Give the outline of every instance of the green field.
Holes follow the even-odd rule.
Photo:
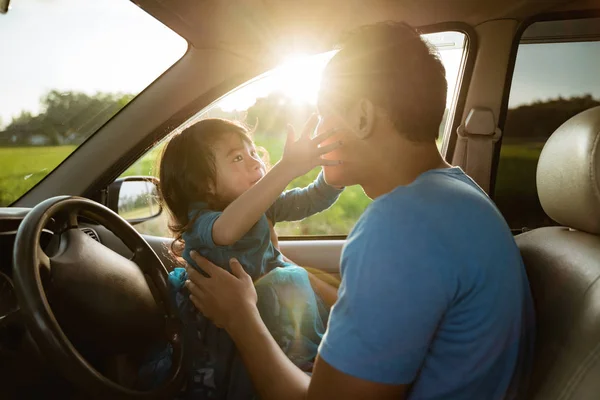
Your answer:
[[[502,148],[496,184],[496,193],[495,200],[512,227],[531,226],[544,217],[535,190],[535,168],[543,143],[505,143]],[[21,195],[31,188],[73,151],[74,146],[59,146],[55,147],[8,147],[0,148],[0,206],[5,206],[15,201]],[[278,224],[277,230],[280,235],[318,235],[347,234],[370,201],[359,186],[346,189],[334,206],[325,212],[313,216],[301,222],[285,223]],[[137,175],[156,175],[155,165],[161,146],[157,146],[124,172],[122,176]],[[283,146],[283,138],[256,136],[255,140],[257,144],[264,147],[270,155],[271,163],[275,162],[281,157]],[[168,235],[165,212],[162,217],[136,226],[139,230],[149,234]],[[288,188],[306,186],[315,179],[319,169],[315,169],[308,174],[293,181]]]
[[[494,200],[508,222],[511,228],[519,229],[523,227],[532,228],[552,223],[545,214],[539,202],[536,186],[536,174],[537,164],[544,142],[536,142],[522,143],[514,142],[504,142],[501,149],[500,160],[496,176],[495,193]]]
[[[55,147],[0,147],[0,206],[6,206],[14,202],[23,194],[34,186],[51,171],[63,161],[75,148],[75,146],[57,146]]]

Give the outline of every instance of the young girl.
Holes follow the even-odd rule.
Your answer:
[[[312,289],[307,272],[285,259],[271,241],[271,226],[278,222],[299,220],[326,209],[334,203],[341,191],[328,185],[321,174],[309,187],[282,192],[291,180],[308,172],[318,165],[334,165],[340,162],[320,158],[339,146],[340,142],[318,147],[330,134],[310,138],[317,121],[313,116],[299,140],[295,141],[293,129],[289,128],[283,158],[268,172],[245,128],[235,123],[219,119],[202,120],[172,138],[165,148],[160,163],[161,197],[173,217],[170,228],[176,235],[175,243],[184,243],[182,257],[193,267],[204,273],[191,259],[190,253],[193,249],[217,265],[228,270],[230,258],[237,258],[256,283],[259,311],[270,331],[291,360],[301,368],[310,372],[325,326],[328,311]],[[194,398],[251,398],[253,394],[252,384],[241,362],[236,356],[235,346],[225,331],[216,327],[197,311],[188,299],[189,293],[184,287],[188,275],[183,268],[177,268],[169,276],[186,331],[185,339],[187,351],[191,350],[192,363],[188,383],[188,394]]]

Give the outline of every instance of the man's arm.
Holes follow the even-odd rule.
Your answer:
[[[252,280],[237,261],[231,260],[231,274],[195,254],[194,259],[211,277],[206,278],[197,273],[190,273],[192,301],[203,314],[228,331],[235,342],[261,396],[265,399],[291,399],[308,400],[334,397],[351,399],[402,396],[416,379],[429,351],[431,343],[456,291],[457,271],[444,263],[443,246],[431,247],[433,234],[426,223],[423,227],[423,215],[413,207],[409,210],[401,204],[380,202],[378,207],[370,208],[356,225],[342,255],[342,268],[343,276],[338,299],[332,309],[327,329],[319,349],[318,363],[311,380],[303,376],[279,348],[262,321],[256,307],[257,296]],[[324,360],[331,368],[324,367]]]
[[[307,400],[343,399],[356,400],[360,399],[397,400],[405,400],[408,391],[409,385],[387,385],[357,378],[341,372],[326,362],[324,359],[317,357],[313,371],[313,375],[309,386]]]
[[[255,305],[246,301],[239,299],[238,305],[246,305],[238,308],[235,318],[230,319],[225,327],[232,338],[250,374],[255,387],[263,400],[315,400],[341,398],[350,400],[367,399],[404,399],[407,385],[388,385],[360,379],[341,372],[318,357],[313,372],[312,379],[294,365],[282,351],[264,324]],[[197,256],[193,256],[196,262],[211,275],[211,279],[201,278],[197,271],[189,270],[190,278],[194,284],[188,286],[192,294],[192,300],[197,307],[210,318],[211,312],[198,298],[207,299],[201,292],[211,292],[210,281],[214,279],[220,281],[234,279],[239,282],[230,282],[236,285],[242,281],[235,277],[245,272],[239,264],[232,263],[232,270],[236,276],[232,275]],[[242,279],[251,285],[245,287],[232,288],[228,292],[232,297],[246,296],[244,292],[252,288],[252,280]],[[219,320],[214,321],[219,325]]]
[[[386,385],[357,378],[339,371],[318,356],[313,371],[312,378],[309,377],[289,360],[277,344],[256,311],[247,314],[228,330],[238,349],[245,365],[250,373],[253,382],[262,400],[277,400],[281,399],[298,400],[319,400],[342,399],[354,400],[363,399],[391,399],[400,400],[404,399],[409,385]]]

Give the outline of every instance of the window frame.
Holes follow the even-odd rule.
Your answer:
[[[105,178],[90,185],[84,196],[104,204],[106,203],[107,187],[125,171],[142,157],[157,144],[173,132],[173,127],[181,126],[186,121],[203,110],[210,107],[230,92],[247,83],[264,75],[265,71],[258,72],[254,70],[248,73],[238,75],[223,83],[209,92],[202,94],[178,113],[174,115],[158,128],[151,132],[134,147],[128,153],[127,161],[113,167],[105,174]],[[456,130],[461,121],[464,108],[477,53],[477,36],[473,28],[469,24],[458,22],[446,22],[416,27],[420,34],[428,34],[451,31],[458,32],[465,35],[464,53],[455,90],[455,97],[446,126],[443,139],[442,154],[447,160],[452,158],[456,139]],[[279,241],[330,240],[345,240],[349,234],[341,234],[339,235],[302,235],[280,236]],[[178,62],[185,59],[186,54]]]
[[[581,19],[600,18],[600,8],[598,9],[545,13],[537,15],[522,21],[514,35],[509,58],[502,97],[498,125],[500,131],[504,133],[505,124],[508,113],[508,107],[516,63],[518,49],[524,33],[528,27],[538,22],[576,20]],[[503,135],[495,145],[492,161],[492,168],[490,180],[490,196],[494,201],[495,197],[496,181],[500,159],[500,153],[503,140]],[[548,40],[543,43],[560,43],[566,41],[556,40]],[[600,42],[600,33],[596,38]]]
[[[465,46],[463,52],[463,56],[455,89],[454,99],[452,107],[449,113],[450,118],[447,122],[443,135],[441,152],[443,157],[447,160],[451,160],[453,155],[457,139],[457,129],[461,122],[465,106],[467,96],[478,49],[477,35],[473,28],[468,24],[459,22],[446,22],[429,25],[427,25],[416,28],[420,34],[428,34],[452,31],[465,34]],[[342,234],[338,235],[301,235],[279,236],[279,241],[299,241],[322,240],[345,240],[349,234]]]
[[[464,112],[467,97],[478,50],[478,44],[477,35],[473,27],[465,23],[459,22],[445,22],[423,26],[418,29],[421,34],[427,34],[452,31],[461,33],[465,35],[465,44],[463,57],[455,90],[455,98],[454,103],[449,115],[451,118],[446,125],[441,152],[444,157],[447,161],[452,161],[457,140],[457,130],[462,121],[462,116]]]

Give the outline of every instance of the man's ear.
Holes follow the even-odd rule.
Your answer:
[[[362,98],[356,103],[355,108],[353,114],[353,129],[359,139],[365,139],[371,135],[376,117],[375,108],[372,102],[368,99]]]

